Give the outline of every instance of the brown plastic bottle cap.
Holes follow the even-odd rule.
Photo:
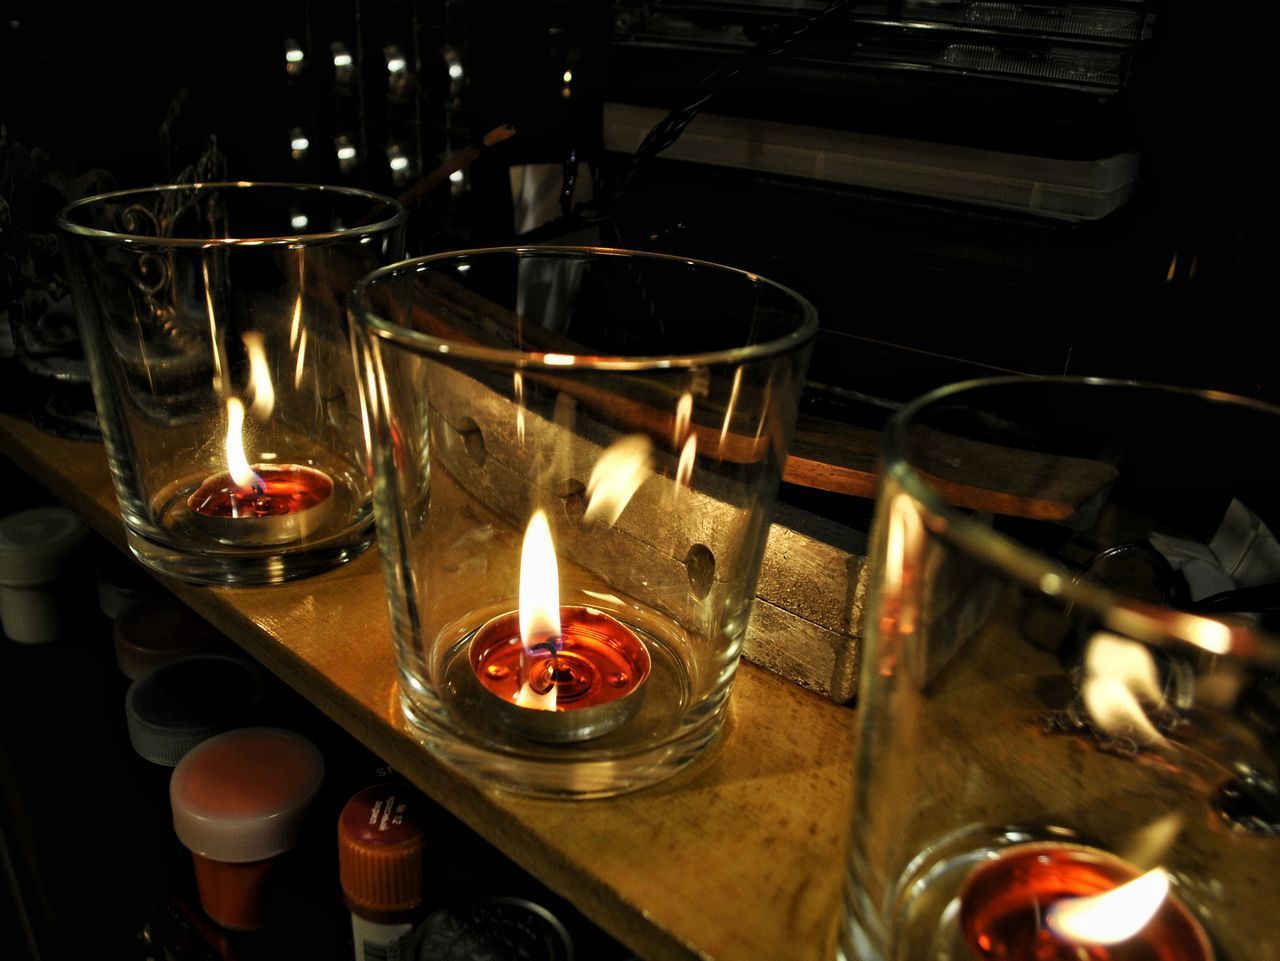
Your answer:
[[[411,911],[423,903],[424,841],[422,799],[406,785],[393,783],[369,787],[359,792],[346,804],[338,820],[340,880],[349,905],[353,910],[380,913]]]
[[[167,593],[152,597],[145,597],[119,613],[113,626],[117,662],[122,672],[134,681],[153,666],[178,657],[207,650],[219,644],[223,638],[219,632],[180,601]]]

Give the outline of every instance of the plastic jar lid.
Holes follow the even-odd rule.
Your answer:
[[[401,957],[419,961],[439,961],[443,959],[470,961],[498,958],[519,958],[531,961],[573,961],[574,951],[568,932],[556,917],[540,905],[522,899],[494,896],[434,912],[400,943]]]
[[[350,799],[340,815],[338,825],[340,877],[343,890],[352,908],[375,912],[411,911],[423,902],[424,847],[422,799],[405,784],[392,783],[365,788]]]
[[[321,787],[324,770],[322,755],[312,742],[297,733],[277,728],[254,727],[232,731],[209,738],[190,750],[177,765],[170,782],[170,796],[176,836],[192,853],[220,862],[243,863],[268,859],[293,848],[307,808]]]
[[[35,586],[54,580],[62,573],[65,561],[80,548],[87,536],[88,528],[75,514],[64,508],[51,506],[30,509],[0,518],[0,585],[15,587]]]
[[[113,548],[108,548],[109,552],[100,557],[96,574],[96,581],[100,608],[107,617],[114,620],[129,607],[143,598],[158,593],[158,587],[137,562]]]
[[[117,616],[113,628],[117,662],[122,672],[131,679],[137,679],[151,667],[178,657],[204,651],[220,642],[224,636],[175,597],[165,593],[143,599],[128,607]]]
[[[261,671],[239,658],[217,654],[199,654],[174,659],[152,667],[130,685],[125,698],[125,711],[130,742],[140,756],[153,763],[173,767],[193,747],[216,734],[238,727],[251,720],[265,694],[265,680]]]

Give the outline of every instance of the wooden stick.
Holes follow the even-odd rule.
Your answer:
[[[401,204],[407,206],[419,200],[431,190],[457,171],[465,169],[481,155],[483,150],[511,138],[516,132],[514,126],[506,124],[495,128],[482,137],[480,144],[471,144],[451,154],[438,166],[416,182],[397,198]]]

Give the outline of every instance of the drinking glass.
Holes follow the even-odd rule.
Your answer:
[[[1280,410],[1260,402],[1207,392],[1096,380],[1008,378],[954,385],[925,396],[896,414],[883,436],[881,482],[872,536],[872,578],[859,699],[854,805],[838,956],[863,961],[1106,959],[1280,959],[1280,934],[1270,910],[1280,899],[1280,792],[1280,652],[1275,635],[1280,578],[1279,503],[1272,446],[1280,431]]]
[[[396,645],[403,711],[430,750],[489,783],[532,793],[593,797],[636,788],[668,776],[698,755],[719,729],[737,664],[816,322],[814,310],[799,296],[754,274],[686,259],[607,249],[529,247],[448,253],[376,271],[355,289],[352,314],[373,463],[376,515]]]
[[[59,218],[97,409],[129,546],[141,562],[156,570],[201,584],[269,583],[306,575],[351,559],[372,543],[373,528],[344,301],[356,279],[403,254],[405,210],[394,201],[362,191],[312,185],[224,183],[164,186],[94,196],[68,206]]]

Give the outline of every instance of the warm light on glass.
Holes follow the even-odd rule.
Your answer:
[[[255,416],[261,420],[268,420],[275,407],[275,392],[269,370],[264,338],[261,332],[247,332],[241,336],[250,361],[250,385],[253,395],[251,408]]]
[[[676,482],[678,486],[686,487],[690,485],[696,461],[697,447],[697,438],[696,434],[690,434],[686,439],[681,451],[677,467]]]
[[[740,392],[744,368],[740,365],[735,371],[728,403],[726,409],[719,440],[720,447],[723,448],[729,431],[735,408],[737,404]]]
[[[1082,700],[1092,719],[1102,730],[1110,734],[1131,736],[1146,744],[1160,743],[1164,740],[1149,719],[1143,701],[1159,706],[1164,702],[1157,668],[1153,657],[1144,645],[1104,632],[1097,632],[1091,639],[1085,655],[1085,678],[1081,687]]]
[[[1214,654],[1224,655],[1232,650],[1232,637],[1230,628],[1225,624],[1211,619],[1192,615],[1186,615],[1185,633],[1189,641],[1204,650]]]
[[[1051,906],[1045,916],[1045,923],[1059,938],[1080,944],[1111,945],[1131,939],[1150,922],[1169,894],[1169,880],[1165,871],[1156,868],[1108,892],[1099,895],[1065,900]]]
[[[562,75],[562,79],[565,84],[571,83],[573,79],[573,74],[572,70],[566,69]]]
[[[261,480],[248,463],[243,444],[244,406],[238,398],[232,397],[226,400],[228,423],[225,445],[225,452],[229,473],[236,484],[242,489],[261,487]]]
[[[908,568],[914,563],[923,534],[923,528],[919,514],[911,498],[905,494],[899,494],[890,502],[885,557],[885,567],[884,576],[886,593],[897,594],[906,583]]]
[[[673,446],[679,446],[683,441],[690,427],[693,407],[693,395],[687,391],[682,394],[677,402],[674,420],[672,442]]]
[[[652,443],[646,435],[635,434],[622,437],[606,448],[593,468],[586,487],[588,501],[583,516],[586,521],[601,519],[610,526],[615,524],[632,498],[652,473],[651,459]]]

